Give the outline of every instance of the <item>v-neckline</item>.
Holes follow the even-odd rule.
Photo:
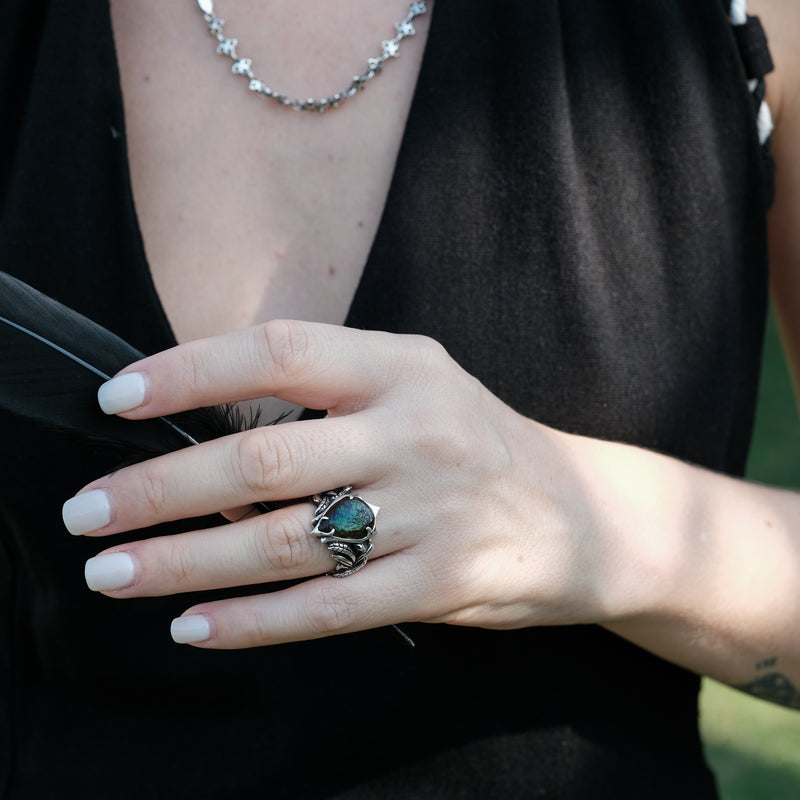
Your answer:
[[[125,114],[123,102],[119,60],[113,30],[110,3],[105,3],[107,34],[110,40],[114,61],[115,99],[121,111],[123,124],[122,145],[122,168],[125,194],[124,201],[129,213],[132,242],[142,283],[151,299],[155,319],[151,321],[158,326],[165,349],[175,346],[179,343],[161,298],[157,290],[147,255],[134,195],[125,132]],[[409,131],[417,120],[420,103],[419,96],[433,81],[432,53],[438,44],[440,33],[439,15],[431,7],[428,35],[404,130],[400,142],[382,212],[363,270],[346,315],[344,326],[350,325],[353,308],[362,291],[367,273],[380,268],[374,258],[377,242],[390,234],[386,211],[391,205],[397,190],[396,170],[408,145]],[[447,4],[442,0],[437,0],[436,9]],[[350,108],[351,113],[358,110]]]

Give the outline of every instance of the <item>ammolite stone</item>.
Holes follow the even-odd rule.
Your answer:
[[[331,533],[338,537],[349,539],[367,539],[369,535],[367,528],[374,528],[375,517],[369,506],[362,500],[358,498],[344,498],[333,505],[326,513],[327,520],[323,520],[318,528],[325,533]]]

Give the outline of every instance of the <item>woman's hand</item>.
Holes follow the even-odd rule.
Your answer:
[[[89,587],[116,598],[135,598],[304,578],[311,579],[277,592],[198,604],[172,623],[174,640],[210,648],[240,648],[313,638],[410,621],[432,621],[498,628],[596,622],[669,660],[783,703],[800,707],[800,648],[794,632],[800,624],[800,495],[742,483],[638,448],[560,433],[517,415],[461,369],[432,340],[298,322],[273,322],[243,332],[183,345],[134,364],[100,390],[103,407],[132,419],[162,416],[202,406],[271,396],[328,412],[328,417],[252,430],[188,448],[119,471],[92,483],[65,505],[65,522],[73,533],[103,536],[220,511],[233,521],[221,527],[119,545],[86,562]],[[325,544],[310,534],[315,506],[305,499],[265,514],[255,513],[252,503],[293,500],[349,485],[370,504],[381,507],[372,556],[362,571],[337,581],[325,575],[336,566]],[[774,698],[762,691],[764,682],[790,688]]]
[[[144,540],[111,548],[86,564],[89,586],[117,599],[151,596],[319,576],[280,592],[206,603],[188,610],[172,629],[176,639],[217,648],[239,648],[312,638],[408,621],[434,621],[499,628],[600,621],[622,612],[632,589],[618,575],[625,549],[599,509],[606,503],[588,475],[601,444],[558,433],[517,415],[457,366],[437,344],[425,338],[358,331],[326,325],[278,321],[238,333],[179,346],[130,366],[100,391],[104,409],[132,419],[156,417],[208,405],[272,396],[328,412],[327,418],[256,429],[195,446],[124,469],[92,483],[65,505],[65,522],[73,533],[103,536],[220,511],[235,521],[219,528]],[[314,504],[303,500],[263,515],[252,512],[249,504],[303,498],[345,485],[381,510],[371,558],[364,570],[338,581],[325,576],[335,565],[327,548],[311,534]]]

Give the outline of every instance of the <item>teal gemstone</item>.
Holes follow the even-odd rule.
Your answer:
[[[375,517],[369,506],[359,498],[345,498],[334,505],[326,514],[328,521],[328,527],[334,529],[335,535],[343,538],[356,539],[366,538],[368,534],[366,529],[374,527]]]

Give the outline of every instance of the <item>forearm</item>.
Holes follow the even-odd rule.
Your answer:
[[[611,592],[610,617],[601,623],[610,630],[671,661],[783,705],[800,708],[800,496],[794,493],[745,483],[642,450],[599,442],[588,445],[604,466],[589,481],[604,512],[602,517],[609,540],[620,544],[614,563],[618,584]]]

